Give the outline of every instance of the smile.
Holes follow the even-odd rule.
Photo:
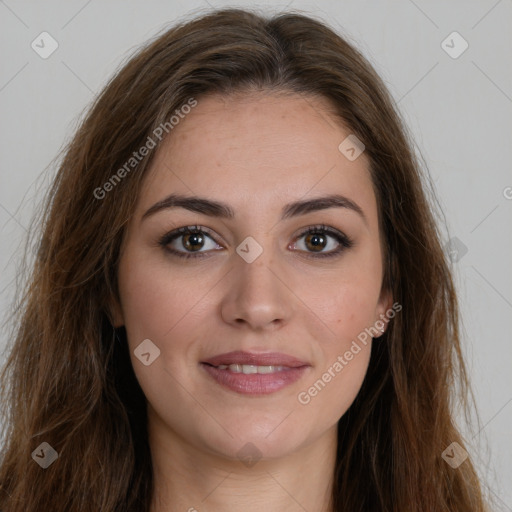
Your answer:
[[[228,389],[237,393],[247,395],[267,395],[278,391],[286,387],[299,380],[311,367],[308,365],[297,367],[291,367],[268,365],[261,366],[257,365],[249,365],[235,364],[214,366],[207,363],[200,363],[200,367],[204,369],[207,375],[223,388]]]
[[[255,374],[257,373],[262,374],[266,374],[273,373],[281,371],[287,367],[281,366],[275,366],[269,365],[265,366],[251,365],[231,364],[229,365],[220,365],[216,367],[220,370],[228,370],[234,373]]]

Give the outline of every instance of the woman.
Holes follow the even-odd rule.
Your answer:
[[[70,144],[48,196],[37,259],[22,302],[14,342],[3,378],[8,430],[0,468],[0,509],[10,512],[52,510],[81,511],[274,510],[345,511],[486,511],[472,457],[453,421],[450,402],[456,377],[466,406],[468,386],[459,340],[457,302],[449,268],[406,131],[382,82],[359,52],[323,24],[303,15],[285,14],[268,19],[245,10],[220,10],[172,28],[134,55],[102,92]]]

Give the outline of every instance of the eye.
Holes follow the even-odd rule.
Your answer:
[[[195,225],[197,226],[190,226],[182,227],[164,235],[159,241],[159,245],[172,254],[182,258],[193,258],[206,257],[206,253],[217,250],[222,249],[213,239],[208,233],[210,229]],[[318,225],[310,227],[301,233],[289,247],[293,249],[298,249],[302,252],[306,252],[310,256],[316,258],[329,257],[333,257],[338,255],[345,250],[353,246],[353,241],[343,233],[333,228],[328,227],[324,225]],[[304,237],[304,243],[296,242]],[[322,251],[326,248],[332,249],[323,253]],[[208,240],[212,245],[208,248]]]
[[[219,247],[207,233],[208,229],[198,226],[187,226],[175,230],[163,236],[159,243],[159,245],[163,246],[166,250],[179,257],[187,258],[194,257],[200,257],[201,254],[210,250],[216,250],[215,247],[208,247],[207,241],[213,242],[213,246]],[[186,250],[184,251],[180,250],[175,246],[180,246]],[[204,248],[206,243],[206,251],[200,251]],[[181,241],[177,242],[181,237]]]
[[[345,250],[353,246],[353,241],[343,233],[333,228],[328,227],[324,225],[320,225],[310,227],[301,233],[296,240],[304,239],[303,244],[295,242],[292,244],[293,248],[298,248],[308,253],[312,257],[322,258],[325,257],[333,257],[338,255]],[[320,252],[326,248],[332,249],[325,252]]]

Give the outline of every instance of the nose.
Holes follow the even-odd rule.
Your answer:
[[[221,302],[221,315],[225,322],[238,327],[247,326],[255,330],[275,329],[287,323],[291,316],[296,305],[293,300],[293,294],[286,282],[286,278],[277,265],[273,265],[271,258],[267,258],[265,250],[254,262],[248,263],[237,255],[235,257],[234,267],[227,277],[225,284],[225,293]]]

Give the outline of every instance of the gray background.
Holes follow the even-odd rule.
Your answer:
[[[512,422],[512,349],[508,323],[512,317],[512,231],[510,227],[512,208],[511,140],[512,110],[512,0],[450,1],[403,0],[397,1],[303,1],[272,3],[266,10],[297,9],[321,18],[360,47],[386,82],[415,139],[417,152],[422,155],[429,169],[446,218],[447,229],[443,228],[445,243],[456,237],[450,248],[460,248],[454,255],[454,268],[462,310],[463,342],[481,421],[463,432],[474,447],[477,467],[494,494],[500,510],[512,511],[512,472],[512,443],[510,435]],[[150,37],[183,16],[221,6],[266,6],[247,1],[230,4],[219,1],[116,1],[82,0],[45,2],[0,0],[0,32],[2,59],[0,74],[1,155],[0,186],[0,308],[4,318],[16,289],[14,279],[32,213],[56,168],[49,165],[72,135],[78,119],[124,58]],[[48,32],[60,45],[52,55],[44,60],[30,46],[43,30]],[[451,58],[440,44],[455,30],[470,44],[458,58]],[[0,350],[9,342],[5,329],[0,335]],[[460,41],[447,39],[455,52],[461,48]]]

